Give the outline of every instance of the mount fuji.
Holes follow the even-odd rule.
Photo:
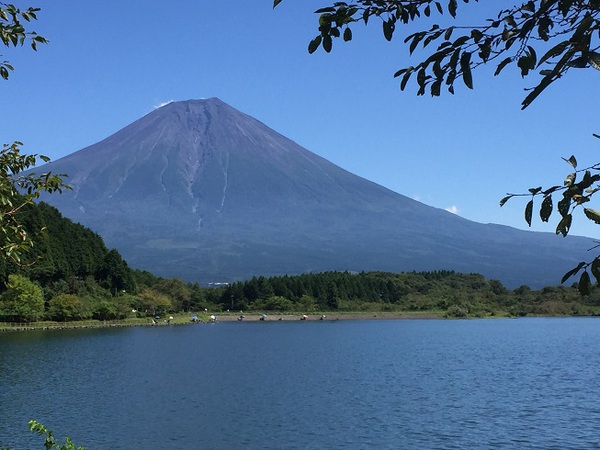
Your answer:
[[[426,205],[343,170],[216,98],[171,103],[159,108],[102,141],[46,165],[42,170],[68,174],[72,191],[42,198],[69,218],[99,232],[108,246],[117,248],[132,267],[148,270],[156,275],[200,282],[228,282],[260,275],[294,274],[330,270],[369,271],[404,271],[449,270],[480,273],[512,287],[524,284],[534,287],[558,283],[564,273],[581,261],[592,244],[589,239],[576,237],[560,238],[550,233],[529,232],[498,225],[477,223]]]

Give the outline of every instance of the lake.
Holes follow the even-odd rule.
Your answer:
[[[29,431],[26,424],[32,417],[49,427],[61,442],[65,435],[89,449],[348,449],[375,448],[442,449],[511,448],[518,449],[579,449],[600,448],[600,318],[522,318],[482,320],[421,320],[249,322],[85,330],[64,330],[0,334],[0,447],[10,446],[11,450],[43,449],[43,439]]]

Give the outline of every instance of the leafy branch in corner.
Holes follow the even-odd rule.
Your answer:
[[[590,202],[592,198],[600,189],[600,162],[582,169],[577,169],[578,164],[575,156],[562,159],[572,167],[572,171],[567,174],[562,185],[555,185],[545,189],[541,187],[530,188],[529,193],[515,194],[508,193],[505,197],[500,200],[500,206],[504,205],[508,200],[514,197],[531,197],[525,207],[525,221],[531,226],[535,204],[535,200],[541,198],[539,210],[539,215],[542,222],[548,222],[554,210],[561,216],[556,229],[556,234],[567,236],[571,228],[574,213],[578,208],[582,210],[585,217],[600,226],[600,210],[584,206]],[[563,276],[561,283],[583,270],[579,280],[579,290],[582,295],[589,295],[592,286],[588,268],[597,281],[600,282],[600,255],[590,262],[581,262]],[[562,194],[560,199],[555,205],[553,195]],[[600,247],[600,241],[596,245],[591,250]],[[599,135],[594,134],[597,139]]]
[[[400,69],[393,75],[400,79],[400,89],[404,90],[412,78],[418,85],[417,95],[424,95],[427,90],[433,96],[439,96],[443,87],[453,95],[456,81],[461,79],[467,88],[473,89],[473,70],[484,65],[495,65],[494,77],[498,75],[508,66],[516,66],[522,77],[530,76],[534,70],[538,72],[537,84],[531,88],[521,104],[522,109],[526,108],[549,86],[566,75],[572,69],[600,69],[600,0],[527,0],[519,2],[497,2],[497,13],[474,24],[458,23],[465,18],[464,9],[475,4],[479,0],[462,0],[460,13],[458,0],[355,0],[350,2],[337,1],[314,11],[318,16],[318,35],[308,43],[308,53],[313,53],[321,47],[328,53],[332,51],[334,39],[353,40],[353,25],[363,22],[365,26],[374,23],[381,24],[384,39],[391,41],[400,27],[420,20],[428,23],[421,30],[407,36],[403,41],[410,55],[421,51],[420,62]],[[581,206],[586,218],[600,225],[600,211],[584,206],[600,188],[596,184],[600,179],[600,163],[578,170],[576,160],[573,156],[565,160],[575,169],[566,177],[562,186],[553,186],[544,190],[540,187],[531,188],[528,194],[509,194],[501,200],[500,205],[515,196],[532,196],[525,209],[525,219],[531,227],[535,197],[541,197],[540,219],[547,223],[553,210],[557,210],[561,218],[555,232],[564,236],[570,232],[574,211]],[[590,263],[583,262],[564,276],[563,281],[583,270],[579,284],[580,292],[589,293],[591,286],[588,268],[600,283],[600,263],[597,257]],[[561,193],[562,197],[555,206],[552,196]],[[280,5],[284,0],[273,0],[273,7]],[[446,25],[434,23],[439,17]]]
[[[427,30],[418,31],[403,39],[411,55],[421,46],[425,49],[433,48],[420,63],[397,70],[394,76],[400,79],[400,87],[403,91],[411,78],[416,79],[418,87],[417,95],[424,95],[427,90],[434,96],[439,96],[443,86],[453,95],[455,81],[461,79],[469,89],[473,88],[472,71],[478,67],[494,62],[496,66],[494,75],[498,75],[508,65],[515,64],[523,77],[538,69],[541,77],[522,102],[524,109],[551,84],[565,75],[570,69],[591,67],[600,70],[600,0],[530,0],[506,9],[500,9],[496,16],[476,25],[455,24],[448,26],[433,25]],[[342,38],[345,42],[353,40],[352,26],[362,21],[366,26],[373,21],[380,22],[385,40],[391,41],[399,25],[407,24],[423,17],[427,18],[449,14],[453,20],[457,20],[458,0],[449,0],[443,3],[436,0],[357,0],[353,2],[337,2],[314,11],[319,15],[317,36],[309,42],[308,51],[313,54],[320,46],[328,53],[332,50],[334,38]],[[479,0],[463,0],[464,4],[475,3]],[[283,1],[274,0],[274,8]]]
[[[54,433],[42,424],[34,420],[30,420],[28,425],[30,430],[37,433],[39,435],[45,437],[44,444],[44,450],[50,450],[54,449],[59,450],[85,450],[85,447],[80,446],[76,446],[69,437],[65,438],[64,444],[59,444],[53,434]],[[2,448],[1,450],[11,450],[8,448]]]
[[[23,22],[30,22],[37,19],[37,13],[41,8],[30,7],[25,10],[21,10],[14,5],[0,2],[0,38],[5,47],[11,47],[23,46],[25,42],[29,42],[32,49],[36,52],[38,44],[44,44],[48,42],[47,39],[39,35],[34,31],[26,31]],[[7,61],[0,61],[0,76],[6,80],[9,76],[9,71],[13,71],[14,67]]]
[[[60,192],[64,189],[70,189],[61,179],[66,175],[55,175],[48,173],[22,175],[24,171],[35,166],[38,161],[48,162],[49,158],[37,154],[26,155],[21,153],[20,149],[23,143],[16,141],[11,144],[4,144],[0,152],[0,254],[3,258],[10,259],[20,266],[22,254],[32,247],[33,242],[26,232],[24,227],[18,222],[18,215],[24,206],[32,203],[44,191],[49,193]],[[22,10],[11,4],[0,2],[0,39],[6,48],[22,46],[28,41],[33,50],[37,50],[37,45],[47,43],[46,39],[35,32],[26,30],[23,24],[37,19],[37,12],[41,9],[33,7]],[[8,79],[10,71],[14,70],[13,66],[6,61],[0,61],[0,78]]]
[[[36,432],[41,436],[45,436],[45,440],[44,445],[45,450],[49,450],[53,449],[60,450],[85,450],[85,448],[81,446],[77,446],[73,443],[69,437],[65,437],[65,443],[62,445],[58,444],[56,440],[53,435],[52,431],[47,429],[45,426],[34,420],[29,421],[29,427],[31,431]]]

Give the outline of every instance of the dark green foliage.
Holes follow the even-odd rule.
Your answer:
[[[7,288],[0,296],[0,320],[5,321],[27,322],[36,321],[44,315],[44,299],[42,290],[38,285],[22,275],[11,274],[8,279]]]
[[[136,298],[128,295],[123,295],[109,300],[101,300],[94,304],[92,314],[92,318],[98,320],[117,320],[126,318],[132,311],[132,305],[135,304]]]
[[[85,450],[85,447],[80,446],[76,446],[69,437],[65,437],[64,444],[59,444],[56,439],[53,435],[53,432],[40,423],[32,419],[29,423],[29,427],[31,431],[36,432],[41,436],[45,436],[44,447],[46,450],[50,450],[54,449],[59,450]]]
[[[529,314],[594,314],[598,311],[594,307],[600,305],[600,299],[593,287],[588,299],[582,304],[576,288],[557,287],[545,288],[541,291],[532,291],[528,286],[522,286],[510,292],[497,280],[487,280],[480,274],[460,274],[450,271],[405,273],[370,272],[366,273],[332,272],[267,278],[261,277],[242,282],[238,282],[224,288],[204,289],[214,303],[220,303],[220,309],[282,311],[391,311],[438,312],[450,317],[482,317],[496,315],[522,316]],[[275,295],[264,296],[260,293],[276,292]]]
[[[499,202],[502,207],[508,200],[514,197],[531,197],[525,207],[525,219],[528,225],[531,226],[534,206],[534,201],[542,199],[539,205],[539,217],[544,222],[548,222],[554,209],[560,216],[556,229],[556,234],[565,237],[569,234],[573,220],[573,216],[577,209],[588,219],[600,225],[600,211],[585,206],[600,189],[600,164],[597,163],[582,169],[577,169],[577,161],[574,155],[563,159],[570,167],[562,185],[555,185],[545,189],[538,187],[529,189],[529,193],[521,194],[508,194]],[[598,283],[600,279],[600,256],[596,256],[593,260],[581,262],[562,277],[561,284],[579,273],[578,287],[581,295],[590,295],[592,287],[592,283],[589,270]],[[557,195],[562,194],[560,199],[554,205],[553,194]]]
[[[134,282],[138,288],[148,287],[152,287],[163,279],[156,276],[147,271],[134,269],[131,271]]]
[[[60,294],[50,299],[46,314],[51,320],[60,321],[65,321],[80,320],[89,318],[91,314],[84,300],[76,295],[70,294]]]
[[[432,96],[439,96],[443,86],[453,95],[456,81],[461,79],[467,88],[473,89],[473,71],[484,64],[496,66],[494,75],[499,75],[506,66],[514,65],[523,78],[536,71],[540,74],[536,84],[522,102],[522,107],[526,108],[551,84],[565,76],[571,69],[590,68],[600,70],[598,35],[600,28],[600,5],[597,0],[589,1],[557,0],[543,1],[535,0],[515,4],[498,2],[497,13],[486,19],[473,23],[471,17],[465,13],[468,4],[474,4],[478,0],[462,0],[460,12],[457,0],[440,1],[434,0],[395,0],[387,1],[355,0],[351,2],[337,2],[314,11],[318,16],[318,33],[308,46],[309,53],[314,53],[321,45],[326,52],[332,51],[333,39],[343,37],[343,41],[350,41],[353,36],[351,29],[356,23],[381,23],[384,38],[390,42],[401,27],[423,20],[428,28],[416,31],[410,26],[411,33],[403,41],[411,55],[422,49],[421,61],[397,71],[394,76],[400,78],[400,86],[403,91],[412,77],[418,84],[417,95],[424,95],[428,90]],[[437,18],[441,22],[431,23],[432,18]],[[275,8],[282,0],[274,0]]]
[[[104,287],[109,290],[115,295],[119,292],[135,292],[135,285],[133,277],[130,270],[125,262],[117,251],[114,249],[106,253],[103,259],[100,269],[96,272],[99,280]]]
[[[4,258],[20,265],[22,257],[33,247],[33,240],[20,220],[23,209],[28,205],[32,205],[42,192],[51,193],[69,189],[62,180],[62,175],[58,176],[48,173],[37,175],[32,172],[23,175],[24,171],[36,165],[39,159],[46,162],[49,158],[39,155],[29,155],[21,154],[22,142],[15,142],[11,145],[4,144],[0,152],[0,253]],[[0,36],[4,31],[2,14],[5,12],[0,2]],[[6,43],[6,36],[2,36],[5,43]],[[3,68],[0,62],[0,73]]]
[[[33,51],[37,50],[37,45],[47,43],[46,39],[35,32],[27,30],[24,26],[37,19],[37,14],[41,9],[33,6],[26,9],[21,9],[14,5],[2,2],[0,5],[0,39],[3,45],[8,48],[22,46],[28,41]],[[14,70],[13,66],[6,61],[0,62],[0,75],[4,80],[8,79],[10,72]]]
[[[27,256],[26,264],[22,266],[9,262],[4,265],[3,279],[10,273],[22,273],[30,278],[43,284],[71,277],[84,277],[90,274],[97,278],[106,265],[106,257],[109,252],[100,236],[90,230],[63,217],[57,209],[42,202],[38,205],[29,205],[24,208],[19,218],[25,229],[32,237],[36,243]]]
[[[175,311],[189,311],[191,306],[192,292],[192,288],[182,281],[178,279],[163,279],[153,285],[153,290],[171,298],[172,308]]]
[[[44,317],[59,321],[87,319],[106,320],[122,319],[133,313],[143,316],[188,311],[225,310],[302,311],[393,311],[438,312],[450,317],[480,317],[500,314],[518,316],[530,314],[600,314],[600,297],[588,278],[583,277],[584,286],[545,288],[541,291],[532,291],[526,285],[510,292],[497,280],[487,280],[480,274],[460,274],[450,271],[400,273],[374,272],[330,272],[268,278],[261,276],[220,288],[203,288],[196,284],[187,284],[177,279],[158,278],[147,272],[130,270],[116,250],[108,250],[100,237],[86,228],[63,218],[56,209],[43,204],[26,206],[20,218],[27,230],[32,230],[36,243],[31,254],[31,265],[21,266],[6,260],[0,261],[0,272],[4,281],[0,292],[2,320],[30,321]],[[593,275],[600,272],[600,263],[589,266]],[[588,293],[585,299],[578,298],[577,288]],[[10,286],[7,290],[8,274],[12,274]]]
[[[14,290],[8,289],[9,275],[18,275],[28,282],[43,286],[42,311],[32,315],[2,313],[4,320],[35,320],[45,316],[54,320],[64,321],[86,319],[93,317],[103,320],[126,317],[132,306],[121,301],[128,294],[136,294],[136,285],[133,272],[116,250],[108,250],[101,237],[90,230],[65,218],[54,208],[42,202],[38,205],[34,204],[25,205],[19,215],[19,224],[36,243],[27,254],[26,264],[20,264],[10,259],[3,258],[0,262],[0,294],[7,300]],[[142,279],[155,284],[154,277],[141,272],[137,275]],[[44,313],[44,298],[47,303]]]

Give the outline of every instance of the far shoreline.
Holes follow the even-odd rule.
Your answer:
[[[443,314],[433,313],[396,313],[388,312],[366,313],[360,313],[352,312],[348,313],[332,312],[334,313],[310,314],[266,313],[264,318],[262,313],[250,313],[247,315],[243,313],[237,314],[228,313],[224,315],[215,315],[218,321],[224,322],[239,321],[261,321],[262,318],[265,321],[322,321],[353,320],[391,320],[430,319],[444,319]]]
[[[356,312],[342,313],[338,312],[330,313],[293,314],[279,313],[246,313],[217,312],[213,313],[190,313],[186,315],[164,316],[158,319],[149,318],[128,319],[108,321],[91,320],[67,322],[48,322],[18,323],[0,322],[0,334],[4,332],[45,331],[54,330],[91,329],[137,327],[157,327],[187,325],[199,325],[238,322],[311,322],[318,321],[331,322],[335,321],[390,320],[464,320],[487,319],[516,319],[521,317],[504,315],[493,315],[481,317],[450,317],[441,312],[426,312],[422,313],[402,312],[372,312],[366,313]],[[599,317],[586,315],[530,315],[522,317],[540,317],[557,318],[580,317]],[[195,315],[198,320],[192,320]]]
[[[122,327],[191,325],[225,322],[258,322],[262,321],[271,322],[318,321],[363,320],[437,320],[446,318],[440,313],[405,313],[379,312],[359,313],[355,312],[345,313],[336,312],[332,313],[305,314],[265,313],[245,313],[241,312],[237,314],[226,312],[220,313],[216,312],[212,314],[198,314],[166,316],[156,320],[151,318],[114,320],[108,321],[91,320],[67,322],[52,322],[12,323],[6,322],[0,323],[0,333],[5,332],[60,330],[67,329],[117,328]],[[195,315],[199,318],[196,322],[191,318]],[[210,319],[214,316],[215,320]]]

